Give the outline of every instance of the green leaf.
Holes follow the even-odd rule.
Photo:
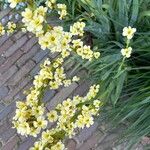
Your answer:
[[[132,0],[132,4],[131,13],[130,23],[128,23],[132,26],[134,26],[134,24],[137,20],[139,13],[138,15],[139,11],[139,0]]]

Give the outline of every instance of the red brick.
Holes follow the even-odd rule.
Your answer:
[[[15,111],[16,105],[14,102],[12,103],[11,104],[7,106],[5,105],[4,109],[0,112],[0,121],[2,121],[9,115],[7,114],[11,113],[14,109]],[[8,123],[9,125],[9,122]],[[0,133],[0,135],[1,135],[1,134]]]
[[[5,25],[7,24],[9,20],[9,16],[8,15],[4,17],[3,18],[1,22],[3,26],[7,26]]]
[[[14,87],[10,90],[8,94],[3,100],[4,103],[7,104],[15,100],[13,98],[17,93],[18,95],[19,91],[20,91],[32,80],[30,78],[26,77],[27,78],[23,78],[21,82],[20,82]]]
[[[22,51],[26,53],[37,43],[37,38],[35,37],[33,37],[25,43],[21,48]]]
[[[88,140],[84,142],[82,146],[80,146],[78,150],[89,150],[94,149],[92,150],[96,149],[97,143],[100,143],[98,142],[103,140],[105,136],[103,135],[104,134],[99,131],[96,131]],[[100,150],[102,150],[101,148]]]
[[[10,89],[6,86],[2,86],[1,88],[0,86],[0,99],[2,99],[8,94],[9,90]]]
[[[68,60],[67,59],[64,66],[64,67],[66,71],[67,71],[72,68],[73,68],[74,64],[75,66],[75,61],[73,59],[71,62],[69,58],[68,59]],[[68,61],[69,60],[69,62],[66,62]]]
[[[4,52],[14,44],[14,42],[10,39],[6,40],[6,41],[0,48],[0,54],[2,54]]]
[[[46,104],[46,106],[49,110],[54,109],[57,104],[60,103],[68,97],[74,90],[78,85],[76,84],[78,83],[73,83],[68,87],[64,88],[51,99],[50,102]]]
[[[23,53],[22,51],[18,50],[17,52],[13,54],[10,58],[6,58],[8,59],[0,66],[0,73],[2,74],[10,67],[18,60]]]
[[[0,138],[4,144],[7,143],[8,140],[12,137],[13,137],[16,132],[16,130],[12,128],[8,128],[7,130],[3,131],[3,132],[0,136]]]
[[[8,122],[8,119],[5,118],[1,123],[0,126],[0,135],[6,130],[9,128],[11,128],[11,126]]]
[[[8,9],[4,9],[3,11],[0,11],[0,19],[1,19],[6,15],[10,13],[11,9],[10,8],[6,8]]]
[[[17,67],[13,65],[14,66],[11,66],[2,76],[0,73],[0,86],[2,86],[14,73],[19,69]]]
[[[76,140],[75,142],[72,138],[70,141],[69,139],[67,146],[67,150],[75,150],[76,148],[76,143],[77,145]]]
[[[19,91],[19,92],[14,98],[15,102],[17,100],[25,100],[26,98],[26,94],[25,96],[24,91],[28,90],[33,86],[32,82],[29,82],[23,89]]]
[[[12,149],[16,146],[20,139],[19,138],[17,135],[15,135],[10,139],[9,140],[2,148],[4,150],[14,150]]]
[[[11,40],[15,42],[19,42],[16,40],[18,40],[25,34],[21,31],[18,31],[18,32],[14,34],[14,35],[10,37]]]
[[[13,86],[17,84],[22,78],[23,80],[23,77],[29,73],[31,69],[35,66],[35,63],[34,62],[30,60],[31,61],[29,61],[15,74],[7,83],[8,86]]]
[[[16,96],[15,94],[14,100],[16,101],[21,100],[25,100],[26,98],[26,94],[25,96],[24,91],[29,90],[32,86],[32,82],[30,82],[20,91],[19,92]]]
[[[30,137],[26,138],[26,140],[24,142],[20,143],[18,148],[16,149],[19,150],[29,150],[29,148],[33,146],[35,141],[36,141],[36,139],[32,137]]]
[[[49,52],[50,51],[44,50],[46,51],[40,50],[39,52],[35,54],[35,55],[32,59],[34,62],[39,63],[43,58],[47,57],[47,56]]]
[[[30,73],[31,76],[33,77],[38,74],[38,71],[39,73],[41,66],[40,68],[41,63],[42,65],[46,59],[50,57],[47,57],[47,55],[37,64],[36,65],[32,70]]]
[[[84,96],[86,95],[89,89],[90,85],[90,83],[86,81],[79,83],[79,86],[74,90],[73,95],[73,96],[77,95]]]
[[[0,56],[0,66],[4,63],[6,59],[4,57]]]
[[[24,54],[16,63],[18,67],[21,67],[23,65],[31,58],[37,53],[39,49],[39,44],[38,46],[37,44],[33,46],[28,53]]]
[[[54,59],[60,54],[58,53],[51,53],[50,51],[49,56],[50,58]]]
[[[1,36],[0,37],[0,44],[1,46],[6,42],[9,37],[6,33],[5,35]]]
[[[21,48],[21,47],[25,42],[26,44],[26,42],[28,39],[26,35],[25,35],[22,37],[17,41],[16,42],[16,43],[7,50],[4,54],[5,57],[9,57],[14,53],[20,48]]]
[[[83,142],[87,140],[93,133],[94,132],[97,130],[98,124],[99,123],[95,122],[94,125],[93,124],[90,128],[86,128],[82,129],[78,135],[76,135],[76,137],[78,140],[79,141],[82,143]]]
[[[8,39],[13,41],[14,42],[13,38],[14,39],[17,39],[17,41],[20,37],[21,39],[22,34],[21,36],[22,32],[20,31],[16,33],[15,31],[13,34],[9,35],[6,34],[2,36],[0,36],[0,45],[2,45],[6,42],[7,42]],[[16,41],[15,40],[15,42],[16,42]],[[6,49],[5,48],[5,50],[6,50]]]
[[[150,144],[150,137],[145,137],[147,136],[143,137],[141,143],[144,145]]]

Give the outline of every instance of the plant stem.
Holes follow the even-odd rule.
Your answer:
[[[121,71],[123,65],[125,60],[125,57],[123,57],[121,64],[119,67],[118,72]]]
[[[130,43],[130,41],[131,40],[127,39],[126,44],[126,48],[128,48]]]
[[[33,7],[34,3],[34,0],[27,0],[28,5],[31,7]]]

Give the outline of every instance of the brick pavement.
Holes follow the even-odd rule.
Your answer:
[[[33,144],[36,139],[31,137],[26,138],[21,136],[17,134],[15,129],[12,129],[12,125],[11,121],[15,111],[15,101],[20,100],[26,99],[22,92],[32,86],[32,82],[33,76],[37,74],[39,70],[40,63],[42,63],[46,57],[47,58],[53,59],[58,55],[52,55],[47,51],[42,51],[37,43],[37,39],[30,34],[24,34],[20,32],[17,32],[9,36],[5,35],[0,38],[0,150],[28,150]],[[68,146],[68,150],[108,150],[114,148],[114,142],[116,137],[116,133],[112,133],[104,132],[100,126],[96,122],[93,126],[88,129],[83,129],[77,136],[72,139],[68,140],[67,144]],[[48,109],[52,109],[55,105],[68,97],[79,94],[80,95],[84,95],[87,91],[89,86],[88,82],[84,81],[79,83],[74,83],[68,88],[63,88],[57,91],[51,90],[52,91],[47,91],[45,95],[44,100]],[[4,23],[8,22],[11,11],[7,9],[0,12],[0,20],[3,20]],[[74,63],[65,66],[69,74],[70,70]],[[83,70],[77,74],[81,76],[85,75],[87,71]]]

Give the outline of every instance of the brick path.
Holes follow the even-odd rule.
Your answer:
[[[39,66],[44,60],[46,58],[54,59],[57,55],[51,55],[48,51],[44,51],[40,49],[40,47],[37,42],[36,38],[29,34],[24,34],[20,32],[17,32],[10,36],[4,36],[0,37],[0,149],[5,150],[26,150],[30,148],[33,144],[36,139],[31,137],[26,138],[21,136],[17,134],[15,129],[12,129],[11,121],[14,114],[15,108],[15,103],[17,100],[21,100],[25,99],[25,97],[22,92],[32,86],[32,80],[34,76],[39,70]],[[98,123],[96,123],[89,129],[85,129],[80,132],[74,139],[68,141],[68,150],[110,150],[115,149],[113,147],[117,132],[114,133],[104,132],[104,126],[98,126]],[[86,81],[81,83],[74,83],[68,88],[63,88],[57,91],[47,91],[44,100],[48,109],[53,107],[64,99],[71,96],[76,94],[83,95],[87,92],[89,85]],[[0,19],[4,21],[5,17],[5,24],[9,19],[11,13],[9,9],[0,12]],[[73,64],[66,66],[66,70],[70,71]],[[84,70],[78,73],[78,74],[82,76],[87,73]],[[124,150],[125,147],[122,147],[117,150]]]

